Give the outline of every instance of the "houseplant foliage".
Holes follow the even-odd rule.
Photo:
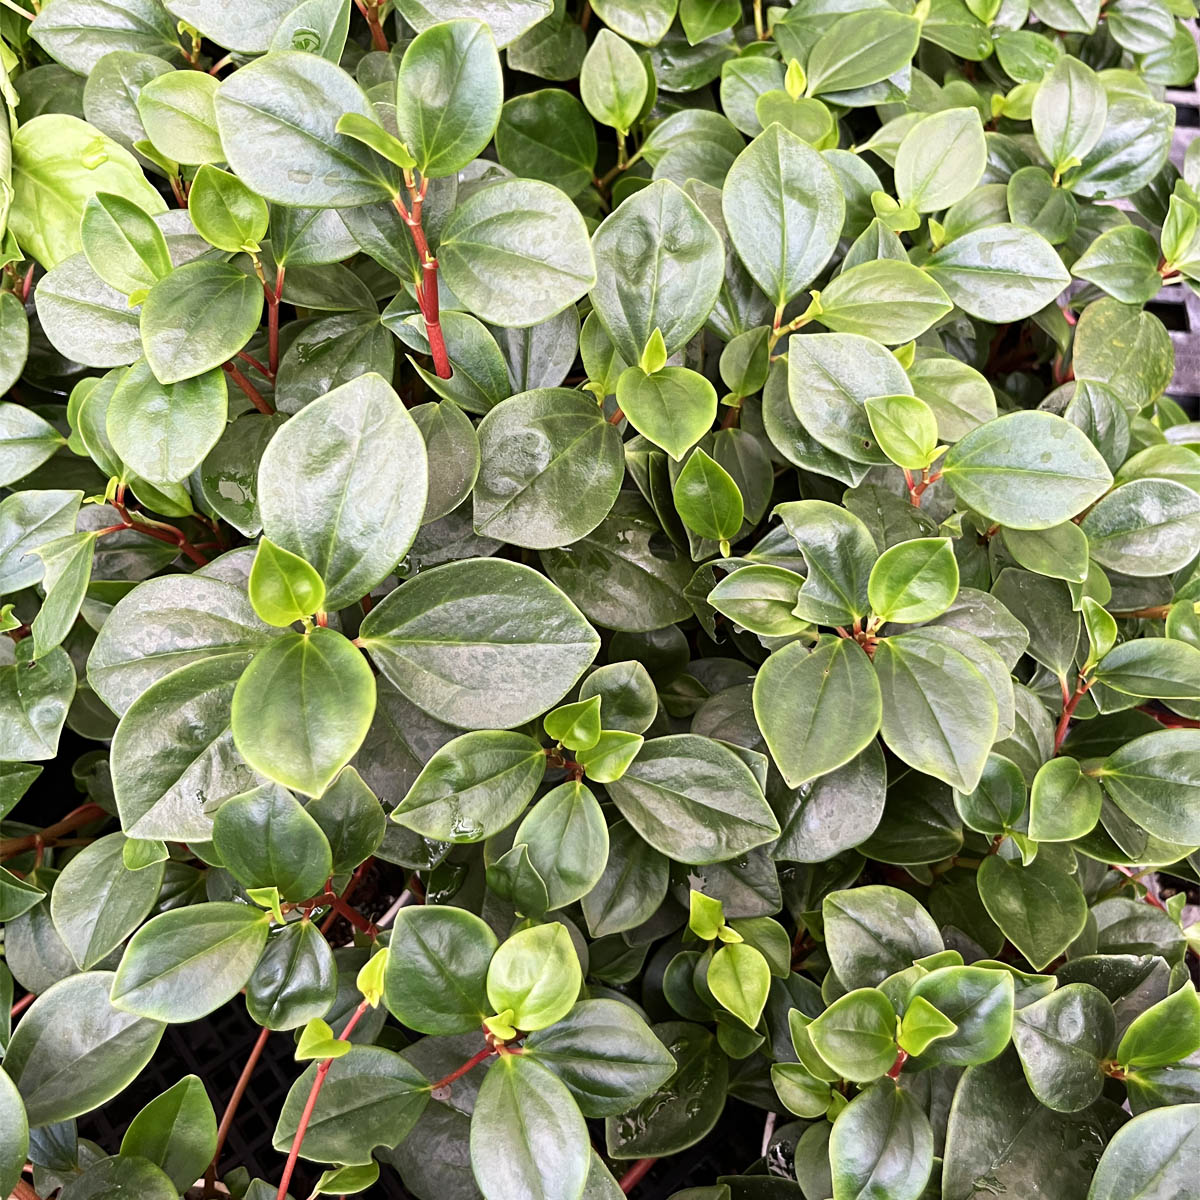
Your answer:
[[[394,0],[107,0],[3,0],[0,333],[0,921],[0,1176],[0,1196],[278,1197],[369,1192],[390,1172],[421,1200],[611,1199],[713,1132],[765,1119],[764,1148],[685,1193],[694,1200],[964,1200],[980,1193],[1086,1200],[1191,1196],[1200,1148],[1200,1003],[1188,967],[1200,941],[1183,908],[1200,866],[1200,426],[1164,394],[1173,374],[1172,340],[1147,302],[1200,283],[1200,155],[1168,165],[1174,113],[1161,94],[1196,74],[1190,0],[802,0],[792,8],[724,0]],[[167,1025],[200,1019],[233,1003],[262,1028],[243,1081],[269,1038],[295,1041],[295,1082],[277,1118],[277,1168],[255,1179],[221,1150],[238,1110],[186,1075],[139,1112],[118,1146],[79,1135],[154,1058]],[[384,895],[373,921],[353,901],[367,879]]]

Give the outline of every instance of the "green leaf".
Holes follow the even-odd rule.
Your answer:
[[[787,1109],[798,1116],[809,1119],[815,1119],[825,1114],[831,1104],[831,1091],[828,1083],[812,1075],[800,1062],[778,1062],[771,1065],[771,1081],[779,1098]]]
[[[276,433],[263,454],[258,476],[258,496],[265,538],[309,563],[325,581],[325,606],[334,611],[355,602],[382,582],[409,548],[421,524],[427,497],[427,455],[421,433],[390,385],[379,375],[365,374],[309,404]]]
[[[595,783],[610,784],[622,777],[640,752],[644,740],[640,735],[618,730],[606,730],[601,732],[596,744],[586,750],[577,752],[576,759],[585,770],[587,778]]]
[[[0,403],[0,481],[6,487],[16,482],[33,471],[54,454],[63,443],[62,437],[54,427],[29,409],[14,403]],[[0,327],[3,327],[5,311],[15,302],[15,297],[9,300],[0,297]]]
[[[317,1194],[342,1195],[360,1193],[377,1183],[381,1168],[376,1161],[368,1164],[343,1167],[326,1170],[319,1179],[315,1189]]]
[[[568,1200],[580,1196],[590,1168],[590,1146],[586,1125],[567,1088],[547,1069],[528,1055],[502,1055],[483,1078],[470,1125],[470,1157],[474,1176],[484,1194],[496,1200],[523,1200],[534,1195],[549,1200]]]
[[[1115,1059],[1125,1069],[1150,1069],[1176,1063],[1200,1049],[1200,996],[1188,980],[1181,987],[1137,1016],[1125,1032],[1116,1050]]]
[[[735,943],[722,946],[716,953],[709,964],[706,980],[708,988],[719,1003],[751,1029],[757,1026],[767,999],[771,978],[768,964],[760,951],[747,943]]]
[[[1108,105],[1102,82],[1091,68],[1070,55],[1063,55],[1042,81],[1034,98],[1032,113],[1033,130],[1040,148],[1056,171],[1062,172],[1073,159],[1082,162],[1098,141],[1104,129]]]
[[[29,1145],[29,1126],[23,1102],[16,1086],[5,1072],[0,1069],[0,1114],[3,1118],[3,1133],[0,1137],[0,1189],[14,1190],[20,1179],[28,1157]]]
[[[136,111],[146,136],[160,154],[173,162],[191,165],[224,161],[225,154],[218,131],[214,103],[220,82],[207,72],[170,71],[148,80],[138,91],[135,99]]]
[[[231,726],[235,745],[249,764],[268,778],[308,795],[320,795],[361,746],[375,711],[375,680],[368,663],[346,637],[330,629],[317,628],[304,634],[284,634],[259,652],[239,680],[232,697]]]
[[[641,114],[647,95],[647,74],[638,54],[628,43],[608,29],[601,29],[585,55],[579,74],[580,96],[588,112],[595,120],[626,134]]]
[[[0,596],[8,595],[39,582],[43,576],[43,564],[32,552],[50,541],[70,535],[74,530],[82,492],[69,490],[33,490],[11,493],[0,501]]]
[[[507,827],[525,810],[545,772],[546,753],[538,743],[524,734],[485,731],[462,734],[442,746],[432,755],[391,818],[427,837],[456,842],[477,842]]]
[[[561,387],[528,391],[501,402],[489,411],[479,426],[480,468],[473,490],[473,522],[476,533],[539,550],[566,545],[590,533],[611,510],[623,480],[624,463],[619,432],[605,418],[600,408],[578,393]],[[528,446],[536,441],[539,452],[530,455]]]
[[[847,510],[826,501],[809,500],[784,503],[776,511],[803,554],[808,573],[793,612],[806,620],[829,626],[850,625],[868,613],[868,575],[878,555],[874,540],[864,523]]]
[[[488,966],[499,944],[494,934],[481,919],[462,909],[446,906],[412,906],[399,910],[394,925],[386,971],[384,997],[388,1010],[404,1024],[422,1033],[444,1036],[476,1030],[489,1011],[486,984]]]
[[[1087,1200],[1118,1200],[1122,1197],[1152,1196],[1156,1191],[1163,1195],[1184,1194],[1193,1186],[1195,1153],[1198,1147],[1197,1104],[1187,1104],[1157,1109],[1141,1114],[1118,1130],[1106,1148],[1094,1175]]]
[[[278,929],[269,940],[263,954],[246,984],[246,1009],[253,1020],[265,1028],[291,1030],[303,1026],[309,1021],[329,1012],[336,999],[338,986],[337,969],[329,944],[311,921],[301,919]]]
[[[777,837],[780,829],[752,772],[734,752],[714,740],[687,733],[648,740],[622,778],[608,785],[609,795],[621,813],[647,842],[669,858],[691,864],[722,862]]]
[[[354,112],[344,114],[337,120],[336,131],[359,141],[403,170],[416,166],[416,160],[403,143],[374,120]]]
[[[537,179],[557,187],[568,195],[578,195],[590,185],[594,173],[597,155],[596,131],[588,112],[575,97],[560,89],[548,88],[509,99],[504,105],[495,135],[497,155],[500,162],[520,177]],[[638,60],[638,69],[645,83],[645,70]]]
[[[510,1022],[519,1029],[530,1031],[546,1028],[565,1016],[577,999],[582,981],[582,973],[573,943],[566,927],[558,922],[525,928],[514,934],[495,951],[488,968],[486,983],[487,997],[496,1013],[510,1011]]]
[[[139,325],[145,357],[155,378],[162,384],[172,384],[198,376],[222,365],[244,347],[259,326],[263,305],[263,289],[256,279],[230,264],[212,261],[196,261],[181,266],[155,284],[143,302]]]
[[[38,1126],[67,1120],[98,1107],[122,1091],[150,1061],[166,1027],[158,1021],[116,1010],[109,1002],[109,989],[115,977],[109,972],[88,972],[63,979],[40,994],[15,1028],[4,1059],[4,1071],[20,1093],[31,1125]]]
[[[724,253],[721,237],[696,204],[675,183],[660,179],[621,204],[598,228],[592,240],[597,275],[589,296],[596,315],[626,363],[637,363],[653,331],[659,329],[669,355],[680,349],[700,329],[717,299],[723,276]]]
[[[1021,412],[1002,416],[969,433],[948,452],[942,473],[958,498],[990,520],[1015,529],[1047,529],[1069,519],[1104,494],[1113,480],[1104,460],[1083,433],[1068,422],[1045,412]]]
[[[868,583],[868,595],[872,610],[881,622],[913,624],[928,621],[946,611],[958,594],[959,570],[950,538],[922,538],[899,543],[886,550],[872,568]]]
[[[412,701],[438,719],[460,727],[488,728],[517,726],[545,712],[565,694],[595,657],[600,640],[576,607],[551,582],[525,566],[498,560],[467,560],[424,572],[403,585],[372,610],[361,624],[361,641],[385,676]]]
[[[589,1117],[616,1116],[646,1098],[673,1075],[677,1067],[672,1056],[631,1008],[610,998],[579,1001],[566,1016],[551,1027],[532,1033],[524,1043],[525,1054],[548,1068],[566,1084],[583,1114]]]
[[[609,851],[609,833],[598,802],[590,790],[578,781],[569,781],[550,791],[531,808],[514,835],[514,844],[526,844],[530,862],[545,882],[550,909],[562,908],[588,895],[601,877]]]
[[[149,915],[158,897],[164,874],[164,865],[160,863],[136,871],[125,868],[123,855],[127,840],[123,834],[117,833],[99,839],[83,849],[66,865],[56,882],[51,896],[50,911],[57,932],[81,970],[88,970],[119,946]]]
[[[137,1156],[153,1163],[169,1177],[177,1191],[186,1190],[204,1172],[216,1148],[217,1136],[216,1118],[201,1079],[195,1075],[187,1075],[140,1110],[124,1134],[121,1144],[121,1156]]]
[[[74,625],[91,579],[97,538],[92,533],[78,533],[55,539],[33,551],[46,564],[42,583],[46,593],[44,604],[31,624],[34,660],[41,659],[65,640]]]
[[[875,987],[891,974],[908,968],[914,960],[943,950],[943,943],[935,922],[912,897],[894,888],[880,885],[869,885],[831,893],[821,902],[826,946],[833,968],[845,988]]]
[[[808,628],[808,623],[792,614],[805,577],[787,569],[765,565],[750,565],[725,576],[708,594],[707,600],[710,605],[742,627],[763,636],[789,636]]]
[[[169,273],[172,268],[166,241],[154,219],[138,205],[122,196],[99,193],[89,198],[83,210],[80,232],[84,252],[97,275],[111,286],[128,295],[147,291],[156,281]]]
[[[50,759],[55,757],[67,712],[76,691],[75,674],[69,655],[59,646],[35,662],[31,660],[34,639],[25,639],[0,669],[0,763]]]
[[[429,1099],[429,1081],[400,1055],[376,1045],[355,1045],[333,1061],[324,1080],[301,1147],[306,1160],[353,1166],[370,1164],[375,1148],[391,1149],[401,1142],[419,1119]],[[273,1137],[273,1146],[285,1155],[290,1149],[320,1065],[314,1061],[292,1086],[285,1101]]]
[[[176,1023],[199,1019],[227,1002],[244,986],[266,943],[269,915],[243,904],[212,902],[164,912],[142,926],[129,942],[111,986],[112,1003],[122,1011],[157,1020]]]
[[[143,479],[159,486],[184,481],[204,460],[225,431],[228,412],[227,389],[221,372],[215,368],[174,383],[164,384],[157,379],[146,359],[141,359],[122,374],[109,402],[105,422],[108,439],[123,463]]]
[[[893,1200],[920,1200],[933,1165],[933,1133],[928,1120],[914,1098],[891,1081],[883,1078],[858,1095],[837,1117],[829,1141],[829,1158],[832,1171],[834,1200],[849,1200],[877,1196]]]
[[[332,1028],[323,1020],[315,1018],[308,1021],[298,1037],[295,1055],[297,1061],[304,1061],[339,1058],[350,1052],[351,1046],[348,1041],[334,1038]]]
[[[933,1042],[923,1054],[922,1063],[933,1065],[966,1066],[996,1058],[1007,1047],[1012,1033],[1014,1008],[1014,978],[1009,971],[973,966],[948,966],[936,969],[916,980],[909,994],[910,998],[922,997],[958,1026],[954,1032]]]
[[[990,917],[1035,970],[1041,970],[1062,952],[1079,934],[1086,922],[1087,907],[1078,882],[1041,856],[1025,866],[1011,862],[997,855],[988,855],[978,870],[979,895]]]
[[[188,212],[198,233],[215,248],[232,253],[243,251],[256,252],[267,231],[269,220],[268,205],[238,178],[206,163],[197,171],[188,194]]]
[[[676,12],[677,5],[676,0],[601,0],[595,12],[608,26],[624,37],[648,46],[656,46],[667,33]]]
[[[565,194],[553,186],[536,180],[506,179],[477,190],[456,207],[441,232],[437,258],[446,282],[461,302],[482,321],[503,327],[527,327],[548,320],[575,302],[596,283],[596,268],[582,215]],[[553,237],[547,238],[546,229],[554,229]]]
[[[1101,991],[1086,983],[1074,982],[1065,984],[1049,995],[1016,1011],[1012,1037],[1029,1084],[1041,1103],[1057,1111],[1074,1112],[1087,1107],[1100,1095],[1104,1084],[1103,1061],[1111,1051],[1115,1028],[1112,1005]]]
[[[1102,800],[1101,790],[1093,778],[1082,773],[1078,762],[1068,757],[1060,757],[1043,764],[1034,779],[1030,795],[1029,836],[1037,842],[1071,841],[1085,835],[1093,829],[1100,816]]]
[[[1014,560],[1027,569],[1041,575],[1082,583],[1088,576],[1089,545],[1087,536],[1080,527],[1069,520],[1048,529],[1031,531],[1007,529],[1004,533],[1004,544]]]
[[[46,894],[40,888],[5,869],[0,868],[0,911],[5,921],[11,921],[27,912],[44,899]]]
[[[518,39],[534,26],[550,18],[553,6],[550,0],[507,0],[503,5],[487,5],[482,9],[483,15],[499,47],[504,48]],[[396,7],[405,20],[417,30],[424,30],[434,24],[479,14],[482,8],[472,0],[399,0]]]
[[[661,446],[676,462],[710,430],[717,411],[717,394],[711,383],[698,373],[683,367],[669,367],[649,375],[639,367],[629,367],[618,378],[616,395],[618,406],[634,428],[655,445]]]
[[[993,323],[1006,323],[1026,319],[1056,299],[1071,280],[1057,252],[1041,235],[1028,228],[1010,224],[996,224],[973,230],[949,242],[925,261],[924,268],[944,290],[951,300],[968,314]]]
[[[58,351],[85,365],[99,367],[127,365],[142,356],[137,310],[130,310],[127,296],[106,284],[95,274],[81,251],[65,259],[43,277],[34,293],[37,313],[48,338]]]
[[[812,282],[833,254],[843,225],[845,204],[837,178],[820,154],[781,126],[771,125],[742,152],[729,170],[722,192],[722,206],[729,237],[750,275],[775,306],[782,308]]]
[[[817,320],[831,330],[871,337],[888,345],[909,341],[922,334],[950,311],[952,305],[939,285],[920,269],[907,262],[882,259],[852,266],[838,275],[819,294]]]
[[[688,457],[674,483],[673,498],[676,510],[686,526],[702,537],[722,541],[733,538],[741,527],[744,516],[744,503],[736,482],[720,465],[701,449],[697,448]]]
[[[861,335],[834,333],[793,337],[788,343],[788,393],[792,408],[805,430],[823,446],[855,463],[885,464],[890,460],[875,441],[864,404],[869,398],[912,394],[912,385],[901,364],[885,347]]]
[[[1152,299],[1161,286],[1162,278],[1158,271],[1158,245],[1150,234],[1138,225],[1119,225],[1101,233],[1071,266],[1072,275],[1095,284],[1121,303],[1140,305]]]
[[[396,121],[399,136],[416,159],[417,168],[426,179],[452,175],[478,156],[491,140],[500,117],[503,95],[500,61],[490,29],[480,21],[450,20],[422,31],[406,48],[397,76]]]
[[[897,1015],[886,994],[873,988],[864,988],[849,992],[836,1000],[808,1026],[808,1034],[821,1058],[843,1078],[860,1083],[867,1083],[887,1073],[897,1057]]]
[[[1121,485],[1105,496],[1086,516],[1080,526],[1088,539],[1091,556],[1103,566],[1139,577],[1167,574],[1183,567],[1193,558],[1196,541],[1200,534],[1200,496],[1192,488],[1171,480],[1158,478],[1135,480]]]
[[[911,1056],[919,1056],[925,1053],[934,1042],[957,1032],[957,1025],[922,995],[909,997],[896,1039],[897,1045]]]
[[[1124,694],[1144,698],[1175,700],[1200,699],[1200,649],[1184,641],[1171,638],[1146,638],[1123,643],[1103,655],[1093,675],[1095,681]]]
[[[995,693],[975,661],[958,649],[920,630],[883,639],[877,646],[874,658],[882,699],[882,737],[889,748],[907,764],[946,782],[964,794],[976,790],[999,724]]]
[[[939,432],[938,420],[929,404],[915,396],[897,395],[868,398],[864,405],[871,432],[885,455],[894,463],[909,470],[923,470],[934,460]]]
[[[853,23],[835,20],[815,42],[806,63],[807,93],[811,95],[853,91],[883,81],[903,70],[911,61],[916,51],[920,35],[920,22],[910,16],[887,10],[864,10]]]
[[[824,638],[812,652],[802,642],[793,642],[772,654],[759,671],[754,683],[753,700],[755,718],[774,760],[789,787],[796,787],[848,763],[872,742],[881,722],[880,688],[867,656],[852,639]]]
[[[101,58],[112,52],[123,51],[178,61],[179,55],[178,35],[169,16],[162,7],[147,0],[131,0],[114,9],[94,5],[86,0],[58,0],[53,12],[41,11],[28,27],[30,35],[54,59],[78,74],[86,75],[93,71]]]
[[[253,787],[260,780],[236,754],[230,729],[230,705],[234,689],[249,657],[245,654],[200,659],[160,679],[128,707],[115,733],[112,748],[114,791],[123,829],[130,837],[169,840],[207,841],[211,838],[211,812],[220,801]]]
[[[954,792],[954,804],[965,825],[990,837],[1010,833],[1025,810],[1026,788],[1020,769],[1010,760],[999,754],[990,753],[978,786],[972,793]]]
[[[595,745],[601,734],[601,700],[598,695],[590,698],[556,708],[543,719],[543,726],[548,737],[570,749],[587,749]]]
[[[266,538],[261,538],[249,577],[249,596],[256,613],[269,624],[283,627],[321,610],[325,599],[325,586],[319,574],[304,559],[276,545]]]
[[[272,784],[263,786],[224,802],[214,816],[212,840],[223,864],[238,881],[248,888],[276,887],[283,899],[297,901],[319,894],[332,873],[331,856],[327,839],[313,817],[284,789]]]
[[[79,225],[89,198],[98,193],[122,197],[152,216],[166,210],[165,202],[145,178],[134,155],[93,126],[67,113],[44,113],[23,122],[13,135],[11,144],[12,194],[7,224],[25,251],[48,271],[83,249]]]
[[[1126,742],[1109,755],[1092,775],[1097,778],[1108,797],[1129,817],[1154,837],[1183,844],[1195,844],[1200,837],[1200,807],[1196,804],[1200,790],[1200,762],[1196,757],[1200,744],[1200,730],[1173,729],[1149,733]]]
[[[315,207],[351,207],[389,198],[397,192],[397,169],[354,139],[335,131],[340,116],[350,111],[370,120],[378,120],[363,90],[335,64],[310,53],[286,51],[270,53],[235,71],[222,82],[214,100],[216,120],[228,164],[251,190],[271,203]]]
[[[924,118],[911,127],[898,147],[895,164],[897,194],[900,204],[924,213],[945,209],[968,194],[980,181],[987,163],[987,148],[979,113],[974,107],[946,109]]]
[[[151,1200],[172,1200],[178,1193],[173,1181],[154,1164],[137,1156],[130,1157],[118,1156],[95,1161],[64,1188],[62,1194],[68,1200],[98,1200],[124,1192]]]

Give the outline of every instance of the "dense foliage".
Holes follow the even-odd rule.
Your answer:
[[[1173,342],[1147,305],[1164,285],[1200,288],[1200,155],[1169,166],[1174,113],[1161,94],[1197,73],[1186,0],[801,0],[790,8],[717,0],[131,0],[0,0],[0,223],[5,219],[0,322],[0,878],[0,1195],[80,1200],[372,1193],[394,1171],[418,1200],[612,1200],[712,1133],[726,1174],[685,1193],[694,1200],[966,1200],[978,1194],[1092,1200],[1192,1197],[1200,1158],[1200,1002],[1188,966],[1200,943],[1183,910],[1200,863],[1200,425],[1168,397]],[[158,1054],[164,1030],[234,1004],[261,1027],[242,1085],[269,1038],[295,1040],[295,1080],[273,1134],[279,1164],[256,1180],[221,1150],[239,1107],[187,1074],[138,1113],[118,1146],[80,1136]]]

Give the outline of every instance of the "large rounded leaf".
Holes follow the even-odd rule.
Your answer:
[[[215,114],[230,168],[254,191],[272,203],[316,208],[361,206],[398,193],[398,169],[358,141],[336,131],[337,121],[348,112],[377,123],[374,109],[360,87],[335,64],[313,54],[289,51],[268,54],[229,75],[215,96]]]
[[[741,259],[760,288],[780,309],[798,295],[817,275],[832,255],[842,230],[845,205],[838,179],[819,153],[781,125],[773,124],[747,147],[734,162],[724,184],[722,201],[727,231]]]
[[[537,180],[502,180],[475,193],[455,209],[442,231],[437,258],[448,285],[463,304],[482,321],[504,327],[526,327],[547,320],[580,298],[595,282],[596,272],[583,218],[574,204],[557,188]]]
[[[961,501],[995,523],[1023,530],[1047,529],[1073,517],[1104,494],[1112,484],[1112,476],[1102,456],[1078,428],[1062,418],[1046,412],[1025,411],[1004,415],[971,431],[950,449],[941,474]]]
[[[503,1055],[489,1070],[479,1091],[471,1123],[471,1160],[476,1178],[489,1200],[576,1200],[580,1195],[590,1167],[590,1147],[586,1124],[566,1087],[545,1067],[526,1055]]]
[[[345,384],[308,405],[276,434],[263,454],[258,475],[258,497],[265,537],[314,566],[326,584],[326,607],[334,611],[359,600],[387,576],[411,545],[424,515],[427,493],[427,454],[420,431],[390,385],[380,376],[370,373]]]
[[[554,548],[574,542],[592,531],[609,512],[618,495],[625,470],[620,435],[598,407],[579,392],[566,389],[539,389],[507,399],[490,411],[479,426],[481,464],[473,495],[475,532],[529,548]]]
[[[157,916],[141,928],[129,942],[111,986],[112,1003],[123,1011],[160,1021],[179,1023],[198,1019],[226,1003],[244,986],[264,947],[270,923],[270,914],[244,904],[213,902],[176,909]]]
[[[695,864],[722,862],[779,836],[779,827],[752,772],[735,753],[715,740],[685,733],[647,741],[622,778],[608,785],[609,794],[621,813],[648,843],[674,861]]]
[[[340,632],[318,627],[305,634],[291,633],[275,640],[257,654],[239,680],[232,697],[231,728],[236,747],[253,769],[287,787],[312,796],[321,795],[356,752],[370,727],[375,707],[375,679],[363,655]]]
[[[64,1121],[100,1106],[123,1090],[146,1065],[159,1043],[165,1027],[161,1022],[115,1009],[108,999],[114,976],[109,972],[91,972],[66,978],[41,994],[17,1025],[4,1060],[4,1070],[19,1089],[32,1126]]]
[[[567,692],[596,655],[600,640],[578,609],[550,582],[529,568],[501,560],[467,560],[424,572],[400,587],[369,613],[361,625],[361,640],[383,673],[404,695],[433,716],[461,728],[511,728],[543,713]]]

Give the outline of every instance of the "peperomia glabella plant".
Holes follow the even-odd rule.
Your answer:
[[[949,1200],[996,1194],[1090,1200],[1191,1197],[1200,1155],[1200,925],[1200,420],[1171,389],[1175,351],[1162,306],[1200,287],[1200,154],[1173,155],[1172,89],[1197,75],[1193,0],[802,0],[790,6],[728,0],[0,0],[0,773],[0,1197],[73,1200],[413,1195],[418,1200],[650,1200]],[[185,1070],[164,1031],[237,1010],[250,1025],[236,1087]],[[229,1144],[268,1068],[283,1060],[291,1083],[267,1151],[244,1159]]]

